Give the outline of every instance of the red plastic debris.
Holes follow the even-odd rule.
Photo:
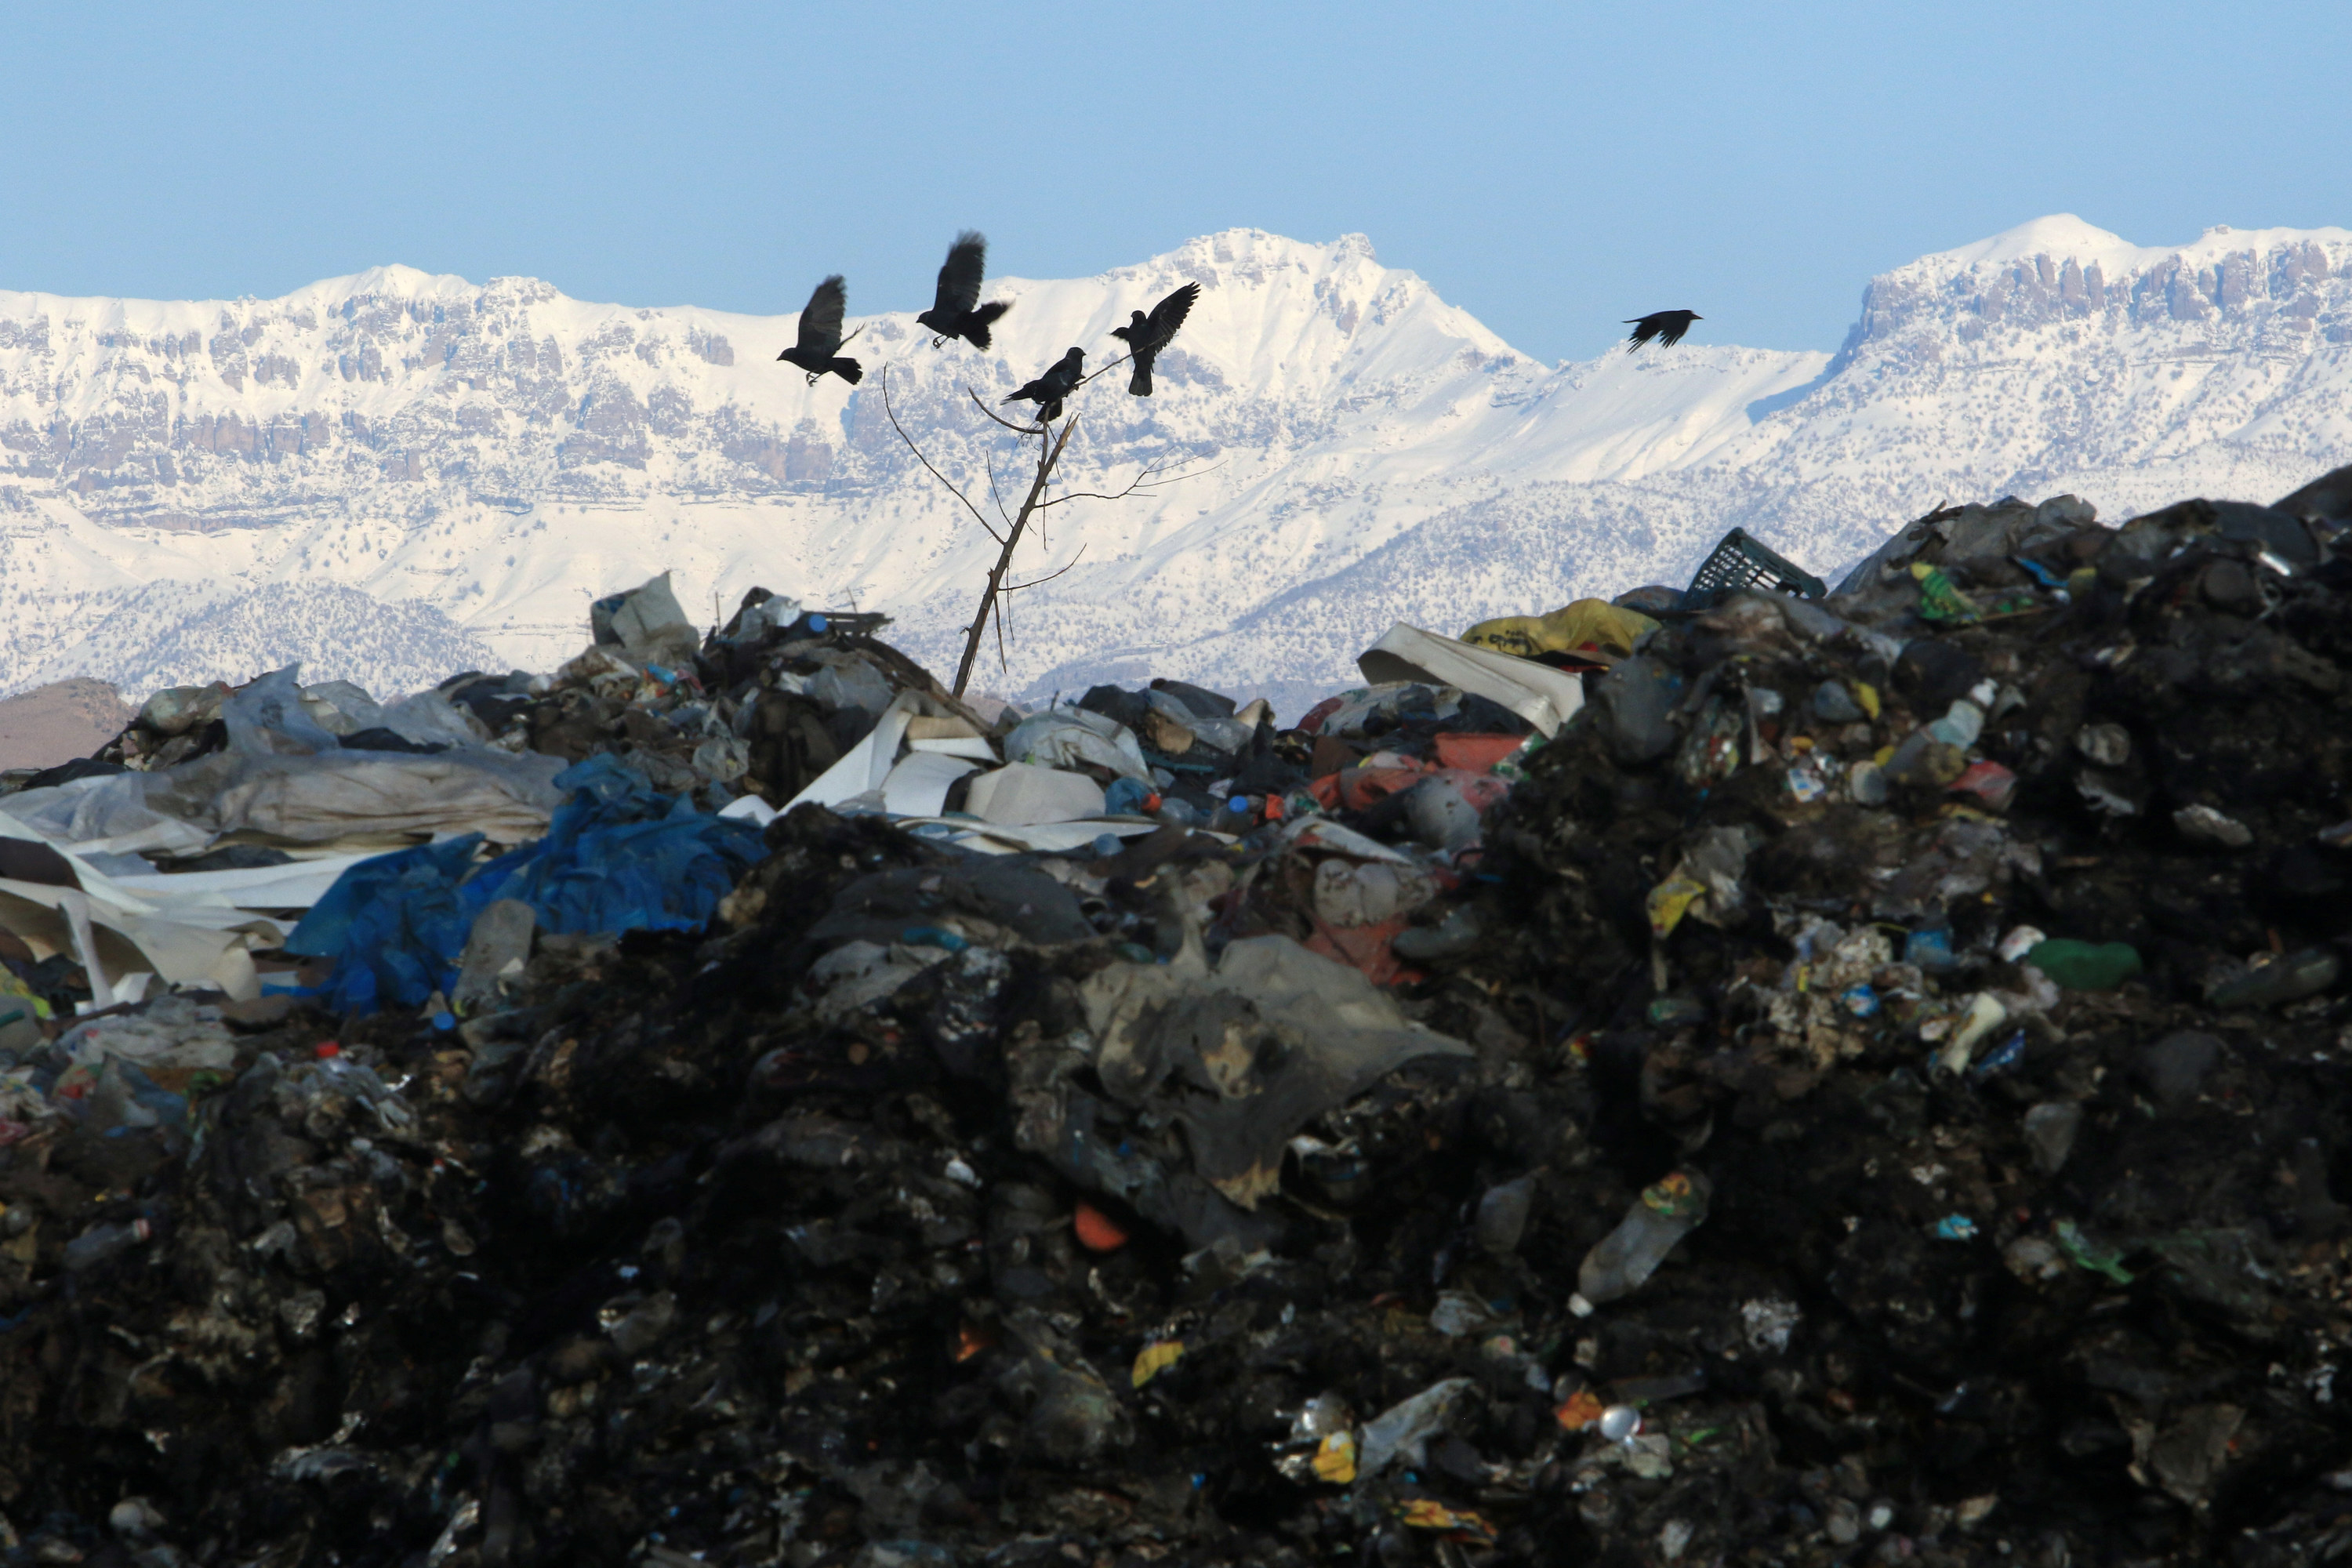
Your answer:
[[[1486,773],[1525,744],[1526,738],[1520,736],[1475,733],[1437,735],[1434,741],[1437,760],[1443,767]]]
[[[1299,721],[1297,730],[1309,734],[1318,733],[1322,723],[1342,706],[1342,699],[1335,696],[1322,700]]]
[[[1349,964],[1365,974],[1376,985],[1391,985],[1402,980],[1420,977],[1396,956],[1391,942],[1410,926],[1406,917],[1400,915],[1376,923],[1358,926],[1338,926],[1315,919],[1313,931],[1302,943],[1308,951]]]
[[[1126,1244],[1129,1237],[1127,1230],[1091,1205],[1082,1201],[1076,1206],[1074,1217],[1075,1232],[1081,1244],[1096,1252],[1113,1252]]]
[[[2005,811],[2011,803],[2017,784],[2016,774],[1996,762],[1981,761],[1969,766],[1948,787],[1949,793],[1973,795],[1991,811]]]

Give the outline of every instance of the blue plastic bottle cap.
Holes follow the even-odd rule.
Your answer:
[[[812,613],[807,618],[809,627],[812,632],[822,634],[829,628],[829,619],[822,614]]]

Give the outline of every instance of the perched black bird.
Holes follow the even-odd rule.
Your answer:
[[[1199,296],[1200,285],[1190,281],[1158,302],[1148,315],[1140,310],[1132,310],[1129,326],[1113,330],[1113,335],[1128,342],[1131,352],[1130,394],[1148,397],[1153,393],[1152,370],[1158,353],[1167,346],[1181,327]]]
[[[1678,343],[1693,323],[1704,319],[1687,309],[1654,312],[1626,323],[1635,327],[1635,331],[1629,335],[1628,353],[1633,353],[1654,339],[1664,347],[1670,348]]]
[[[828,370],[854,385],[862,379],[862,367],[856,358],[835,357],[843,344],[842,327],[845,311],[845,290],[842,275],[825,277],[814,289],[799,317],[797,342],[779,354],[779,361],[792,363],[804,371],[812,386]]]
[[[1084,350],[1072,346],[1062,358],[1040,376],[1027,383],[1003,401],[1030,400],[1040,404],[1039,421],[1047,424],[1060,416],[1064,399],[1073,393],[1083,376]]]
[[[994,301],[983,306],[978,304],[985,267],[986,239],[978,230],[960,232],[938,274],[935,306],[917,317],[917,322],[934,332],[933,347],[949,339],[963,337],[983,352],[991,346],[991,325],[1011,308],[1011,301]]]

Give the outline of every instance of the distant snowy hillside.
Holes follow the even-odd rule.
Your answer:
[[[992,354],[931,343],[907,312],[861,316],[865,384],[815,385],[773,360],[793,320],[583,303],[523,278],[478,284],[389,267],[265,300],[169,303],[0,294],[0,691],[86,672],[137,692],[163,680],[244,675],[292,656],[387,691],[470,664],[547,668],[578,648],[590,599],[673,566],[683,600],[713,615],[757,583],[812,602],[888,610],[910,652],[947,667],[992,544],[905,452],[884,413],[883,389],[923,449],[985,504],[989,468],[1012,483],[1020,444],[971,406],[967,386],[992,404],[1074,343],[1109,358],[1111,327],[1188,278],[1204,293],[1146,401],[1107,375],[1078,395],[1071,487],[1114,489],[1150,461],[1196,470],[1150,497],[1058,508],[1022,572],[1078,566],[1015,604],[1010,669],[982,664],[981,683],[1006,692],[1075,688],[1112,670],[1297,689],[1345,681],[1361,641],[1398,616],[1441,627],[1643,581],[1679,581],[1722,530],[1739,522],[1824,571],[1938,501],[2076,490],[2113,515],[2195,491],[2271,499],[2352,454],[2352,232],[2216,229],[2180,248],[2141,248],[2066,216],[1900,267],[1870,283],[1855,329],[1836,356],[1698,345],[1543,368],[1351,236],[1321,247],[1236,229],[1088,280],[995,280],[989,296],[1014,300]]]

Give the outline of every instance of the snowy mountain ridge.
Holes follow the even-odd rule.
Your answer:
[[[1057,507],[1018,573],[1070,572],[1014,602],[1008,668],[981,667],[982,685],[1021,693],[1153,672],[1286,693],[1345,683],[1362,642],[1400,616],[1442,628],[1645,581],[1679,582],[1722,531],[1739,523],[1824,572],[1938,501],[2075,490],[2112,516],[2200,491],[2271,500],[2352,451],[2352,230],[2210,230],[2187,247],[2144,247],[2063,216],[1899,267],[1873,280],[1837,355],[1700,345],[1542,367],[1353,236],[1322,246],[1234,229],[1090,279],[992,279],[986,297],[1014,300],[992,353],[931,345],[908,311],[858,315],[864,384],[817,383],[772,362],[794,319],[579,302],[532,279],[465,279],[386,266],[266,300],[168,302],[0,294],[0,691],[92,673],[138,691],[167,679],[238,678],[291,657],[388,692],[471,665],[550,668],[580,646],[588,600],[670,567],[688,606],[717,615],[755,582],[814,603],[888,610],[909,652],[949,667],[993,544],[906,450],[888,414],[977,501],[1018,484],[1022,444],[979,413],[1076,342],[1099,365],[1118,347],[1108,329],[1187,279],[1204,289],[1149,400],[1128,397],[1118,371],[1080,391],[1068,488],[1114,491],[1150,463],[1191,476],[1126,500]]]

